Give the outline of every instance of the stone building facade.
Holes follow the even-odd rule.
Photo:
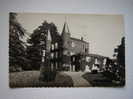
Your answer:
[[[49,66],[52,71],[83,71],[87,71],[87,69],[91,71],[93,70],[93,67],[97,67],[99,71],[102,71],[104,67],[103,67],[105,63],[106,57],[100,55],[94,54],[90,54],[89,51],[89,43],[83,40],[83,37],[80,38],[82,39],[76,39],[78,38],[71,37],[71,34],[69,30],[68,24],[65,21],[61,35],[57,32],[50,29],[49,29],[47,37],[47,48],[48,52],[49,52],[47,56],[49,56],[49,62],[50,62]]]
[[[85,57],[89,52],[89,43],[83,40],[83,37],[80,38],[82,39],[79,39],[71,37],[71,34],[68,27],[68,25],[65,21],[63,28],[61,36],[62,40],[62,50],[63,48],[62,52],[63,50],[62,55],[62,66],[64,70],[73,71],[77,71],[84,70],[85,65],[84,63],[86,62],[83,62],[83,58],[85,58]]]
[[[52,28],[50,28],[47,30],[46,37],[46,48],[44,54],[45,54],[42,59],[42,61],[46,67],[48,66],[50,70],[55,71],[53,70],[60,71],[62,70],[67,71],[79,71],[84,69],[85,65],[83,61],[84,56],[88,54],[89,52],[89,43],[84,41],[82,37],[79,39],[71,37],[71,35],[67,24],[65,21],[61,35],[60,35],[57,31],[53,30],[54,25],[53,23],[53,28],[51,23],[51,26]],[[45,63],[44,61],[45,59]]]

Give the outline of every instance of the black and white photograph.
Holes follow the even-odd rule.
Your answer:
[[[9,87],[12,88],[35,87],[96,87],[124,87],[126,83],[126,79],[125,58],[125,39],[124,20],[123,15],[116,14],[87,14],[53,13],[22,13],[10,12],[9,15]]]

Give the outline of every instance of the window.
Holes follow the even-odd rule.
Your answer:
[[[69,52],[65,51],[63,53],[64,55],[68,55],[66,54]]]
[[[55,48],[58,49],[58,43],[56,41],[55,46]]]
[[[45,50],[43,50],[43,56],[45,56]]]
[[[95,64],[99,64],[98,61],[97,57],[95,60]]]
[[[53,72],[54,68],[53,63],[51,63],[51,69]]]
[[[53,60],[54,54],[54,53],[51,53],[51,57]]]
[[[44,62],[45,61],[43,56],[42,58],[42,62]]]
[[[54,46],[55,45],[51,44],[52,50],[54,50]]]
[[[103,65],[106,65],[107,60],[108,59],[104,58],[103,63]]]
[[[86,61],[89,62],[91,61],[91,58],[90,57],[86,57]]]
[[[14,28],[13,30],[14,34],[16,31]]]
[[[41,36],[44,36],[44,33],[42,31]]]
[[[85,47],[83,43],[83,45],[83,50]]]
[[[72,65],[71,70],[71,71],[75,71],[75,65]]]
[[[85,52],[88,53],[88,48],[85,48]]]
[[[58,52],[54,53],[56,54],[55,57],[58,58]]]
[[[70,52],[70,54],[71,56],[75,54],[74,52]]]
[[[75,61],[75,57],[73,57],[73,63]]]
[[[40,45],[45,45],[45,42],[44,41],[40,41]]]
[[[72,47],[75,47],[75,43],[73,41],[71,44]]]
[[[55,66],[56,64],[56,69],[58,69],[58,63],[56,61]]]

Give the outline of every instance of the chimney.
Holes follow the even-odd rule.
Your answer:
[[[81,37],[81,41],[83,41],[83,37]]]

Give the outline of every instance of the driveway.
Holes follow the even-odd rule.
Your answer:
[[[72,78],[74,87],[90,87],[91,85],[87,80],[82,77],[83,74],[84,76],[85,72],[63,72]]]

